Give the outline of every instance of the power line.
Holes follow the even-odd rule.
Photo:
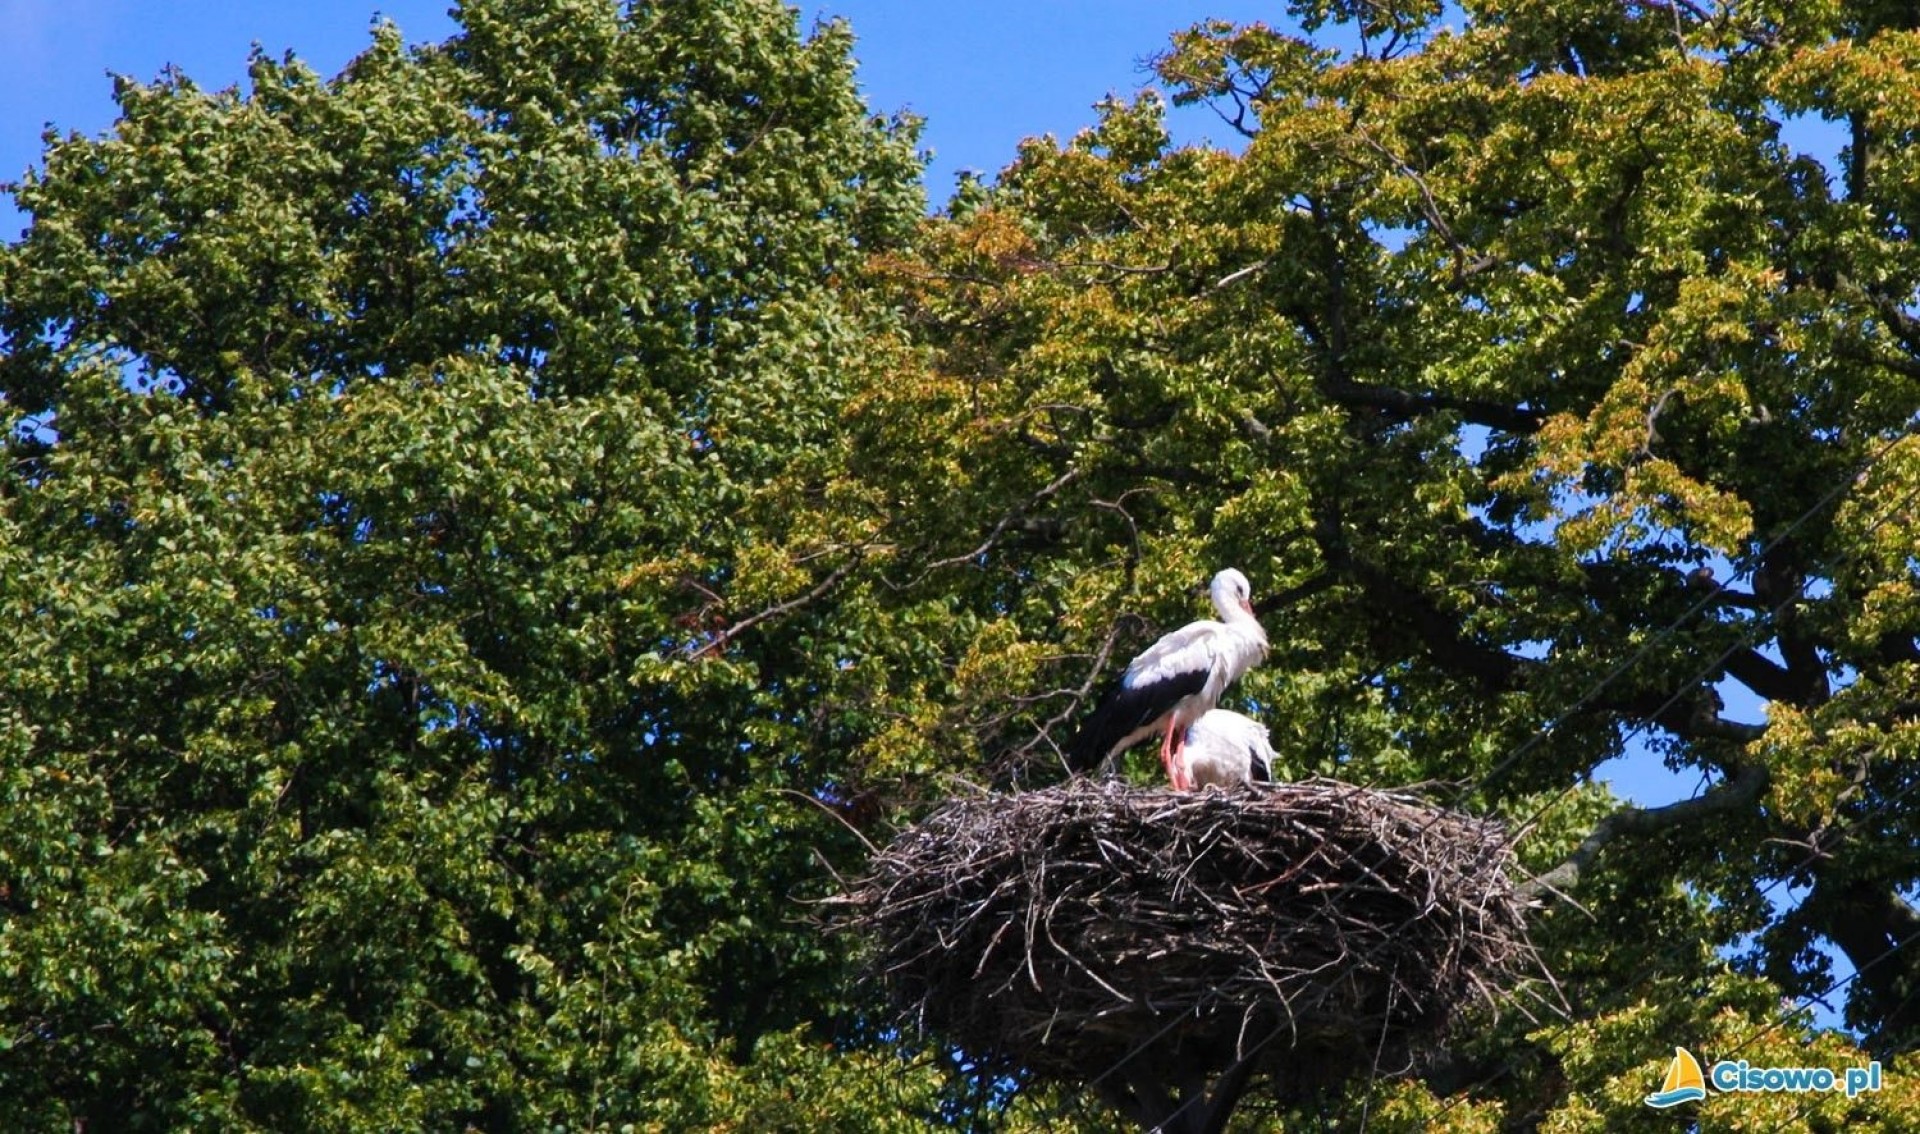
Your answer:
[[[1720,667],[1733,650],[1752,645],[1750,630],[1748,641],[1739,643],[1725,651],[1690,681],[1682,684],[1678,693],[1635,726],[1628,736],[1644,727],[1685,693]],[[1886,959],[1920,935],[1916,934],[1900,942],[1846,978],[1814,993],[1800,1007],[1805,1007],[1849,982]],[[1887,811],[1920,786],[1919,776],[1903,788],[1865,811],[1853,821],[1854,825]],[[1799,863],[1779,873],[1776,878],[1758,891],[1756,897],[1763,897],[1820,858],[1823,852],[1816,846]],[[1863,535],[1870,535],[1906,508],[1920,493],[1920,485],[1903,495],[1890,509],[1866,529]],[[1510,1070],[1504,1065],[1496,1072],[1462,1088],[1440,1113],[1445,1113],[1474,1090],[1496,1081]],[[1549,810],[1571,794],[1572,786],[1559,792],[1531,815],[1521,829],[1536,822]],[[1797,593],[1770,610],[1768,619],[1754,619],[1754,626],[1763,628],[1804,596]],[[1865,474],[1896,444],[1909,435],[1904,433],[1878,451],[1854,479]],[[1629,995],[1645,984],[1644,980],[1625,987],[1615,999],[1615,1006],[1626,1004]],[[1547,1038],[1546,1043],[1565,1035],[1574,1024],[1570,1020]],[[1783,1017],[1749,1040],[1755,1039],[1785,1022]],[[1821,506],[1833,499],[1834,493],[1830,492],[1821,500]],[[1807,518],[1804,512],[1796,526]]]
[[[1916,934],[1905,939],[1849,975],[1803,997],[1792,1008],[1733,1050],[1737,1052],[1749,1042],[1784,1024],[1793,1013],[1830,994],[1888,958],[1920,935]],[[1504,1064],[1493,1072],[1460,1088],[1439,1113],[1443,1115],[1466,1098],[1470,1093],[1500,1080],[1512,1069]],[[1857,823],[1889,810],[1920,786],[1920,776],[1904,788],[1864,813],[1853,822]],[[1793,875],[1818,859],[1822,853],[1816,849],[1794,866],[1783,872],[1755,895],[1762,898]],[[1605,1004],[1596,1006],[1594,1014],[1625,1006],[1646,981],[1642,980],[1623,987]],[[1568,1033],[1576,1024],[1569,1019],[1542,1041],[1542,1046],[1548,1046]]]
[[[1897,942],[1867,964],[1814,994],[1812,998],[1821,998],[1842,987],[1920,938],[1920,930]],[[1768,1130],[1765,1134],[1778,1134],[1805,1117],[1818,1103],[1820,1096],[1816,1094],[1783,1121]],[[1769,1034],[1786,1021],[1789,1012],[1759,1031],[1749,1036],[1723,1055],[1722,1059],[1731,1058],[1763,1036]],[[1918,989],[1909,993],[1903,1004],[1913,999]],[[1810,1000],[1793,1008],[1794,1012],[1809,1005]]]

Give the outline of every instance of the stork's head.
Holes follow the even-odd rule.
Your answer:
[[[1250,600],[1250,583],[1244,574],[1235,568],[1226,568],[1214,576],[1210,586],[1210,594],[1214,605],[1224,618],[1234,611],[1240,611],[1250,616],[1254,614]]]

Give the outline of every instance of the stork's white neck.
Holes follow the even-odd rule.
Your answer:
[[[1222,621],[1231,623],[1238,622],[1257,622],[1257,618],[1249,606],[1242,604],[1240,600],[1233,596],[1215,594],[1214,605]]]
[[[1235,635],[1246,640],[1252,656],[1264,656],[1268,643],[1265,631],[1250,606],[1249,585],[1244,575],[1233,569],[1227,569],[1216,575],[1210,583],[1210,596],[1222,623],[1232,629]]]

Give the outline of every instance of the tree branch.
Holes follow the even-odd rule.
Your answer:
[[[1849,113],[1850,150],[1846,181],[1848,201],[1858,203],[1864,201],[1868,190],[1868,184],[1871,138],[1865,112],[1857,110]]]
[[[1743,723],[1722,718],[1698,697],[1683,696],[1655,689],[1594,701],[1595,708],[1625,714],[1657,724],[1679,737],[1691,740],[1720,740],[1742,745],[1758,740],[1765,735],[1768,726]]]
[[[985,554],[995,546],[1010,527],[1023,531],[1020,526],[1027,521],[1030,510],[1082,476],[1082,471],[1078,466],[1070,468],[999,519],[979,545],[968,552],[938,560],[926,566],[908,585],[917,584],[939,569],[968,562]]]
[[[1541,412],[1483,400],[1432,392],[1423,393],[1336,377],[1324,384],[1326,396],[1342,406],[1378,409],[1405,418],[1420,417],[1443,411],[1456,412],[1469,422],[1520,434],[1534,434],[1544,425],[1545,415]]]
[[[1768,700],[1791,702],[1797,701],[1800,687],[1788,670],[1751,648],[1742,648],[1729,655],[1725,665],[1726,672],[1761,697]]]
[[[1226,275],[1212,285],[1209,291],[1217,291],[1227,287],[1248,275],[1255,273],[1267,267],[1270,261],[1266,259],[1262,259]]]
[[[1427,594],[1395,577],[1382,568],[1347,553],[1340,564],[1383,609],[1397,612],[1435,660],[1451,671],[1468,676],[1490,693],[1510,691],[1517,683],[1524,661],[1499,649],[1475,642],[1460,633],[1458,618],[1441,609]]]
[[[836,569],[809,591],[749,616],[718,632],[706,642],[696,647],[690,646],[686,652],[687,660],[694,660],[719,651],[739,635],[764,621],[781,616],[821,598],[836,587],[860,565],[863,555],[856,549],[847,562]]]
[[[1423,202],[1422,211],[1433,228],[1446,242],[1454,253],[1453,270],[1455,288],[1463,285],[1467,277],[1498,266],[1499,261],[1493,257],[1475,252],[1464,245],[1442,215],[1436,195],[1425,178],[1408,163],[1375,139],[1363,129],[1356,128],[1353,132],[1362,142],[1391,164],[1404,176],[1410,179],[1419,190]]]
[[[1840,948],[1856,971],[1855,981],[1878,1011],[1869,1046],[1879,1047],[1910,1039],[1920,1030],[1920,999],[1911,994],[1920,974],[1920,913],[1890,885],[1859,879],[1842,881],[1833,870],[1821,870],[1802,911],[1811,925]]]
[[[1606,845],[1621,835],[1645,836],[1752,805],[1766,789],[1771,779],[1766,764],[1757,762],[1741,762],[1732,766],[1732,773],[1724,782],[1696,797],[1655,808],[1628,807],[1605,816],[1566,860],[1515,888],[1522,899],[1533,900],[1547,893],[1568,891],[1578,886],[1583,874]]]

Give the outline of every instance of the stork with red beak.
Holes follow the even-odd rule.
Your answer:
[[[1110,764],[1123,750],[1156,733],[1161,736],[1161,759],[1174,790],[1191,791],[1195,782],[1184,757],[1187,729],[1215,706],[1226,687],[1266,657],[1268,640],[1252,609],[1248,579],[1239,571],[1229,567],[1213,577],[1209,593],[1220,620],[1199,620],[1165,635],[1131,662],[1116,688],[1110,691],[1065,748],[1069,767],[1079,773]]]

